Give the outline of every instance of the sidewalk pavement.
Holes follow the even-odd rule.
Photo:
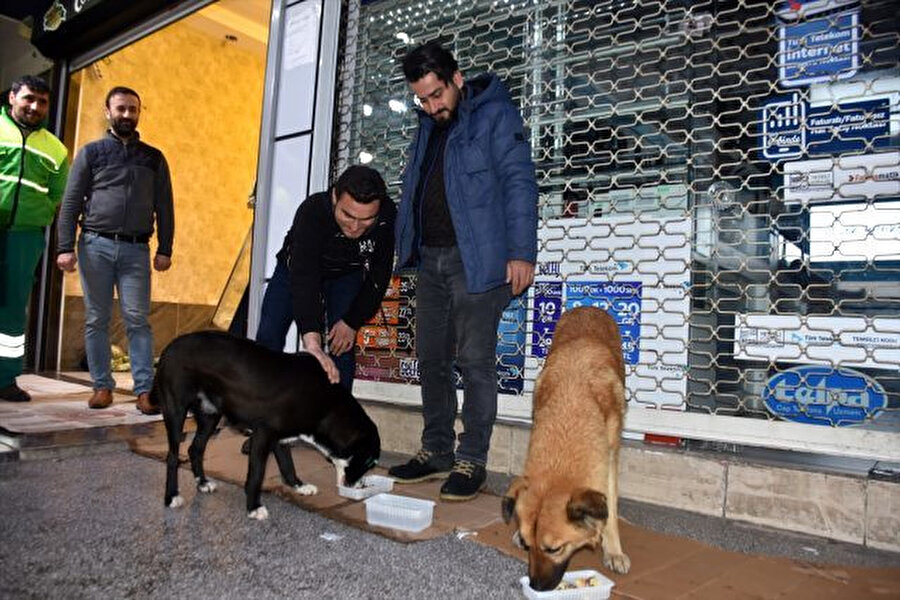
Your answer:
[[[597,553],[583,549],[570,562],[570,570],[585,568],[598,570],[616,583],[611,597],[635,599],[666,598],[707,598],[719,600],[750,598],[788,598],[801,600],[900,598],[900,556],[851,546],[850,553],[875,556],[874,564],[887,566],[852,566],[849,561],[829,564],[815,560],[815,552],[838,543],[747,526],[737,530],[748,538],[740,545],[754,547],[753,538],[783,537],[809,545],[803,547],[813,551],[809,559],[736,552],[699,541],[688,535],[668,535],[638,524],[642,512],[651,512],[657,509],[623,501],[621,532],[624,550],[632,560],[631,573],[622,576],[605,570]],[[420,533],[409,533],[367,525],[364,504],[337,496],[334,469],[323,456],[303,443],[291,448],[299,477],[320,489],[316,496],[300,496],[282,484],[273,460],[268,461],[264,490],[327,518],[403,542],[414,543],[451,534],[486,545],[523,562],[521,575],[526,575],[525,554],[511,544],[512,526],[501,522],[500,497],[508,479],[491,474],[489,490],[470,502],[452,503],[438,501],[440,481],[394,486],[393,494],[436,500],[433,525]],[[48,393],[36,393],[34,402],[21,405],[0,402],[0,427],[14,433],[20,426],[23,440],[41,433],[41,419],[46,419],[45,428],[57,431],[65,427],[104,430],[142,427],[129,442],[132,451],[163,462],[168,449],[159,416],[144,417],[125,401],[105,411],[88,410],[85,403],[90,391],[80,394],[73,388],[55,388]],[[239,451],[244,436],[225,428],[208,442],[205,464],[208,477],[243,485],[248,461]],[[674,511],[686,527],[711,518]],[[375,472],[383,475],[387,466],[404,458],[388,454]],[[21,386],[34,392],[43,381],[20,380]],[[190,435],[179,450],[185,459]],[[236,514],[244,511],[243,503],[233,507]],[[104,437],[92,434],[92,440]]]

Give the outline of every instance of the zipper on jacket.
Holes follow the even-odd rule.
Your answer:
[[[22,185],[22,180],[24,176],[25,162],[27,154],[26,150],[27,142],[27,137],[17,125],[21,138],[22,136],[21,156],[19,174],[17,185],[16,185],[14,198],[10,215],[10,220],[7,229],[11,229],[13,227],[16,216],[17,210],[19,204],[20,192]]]

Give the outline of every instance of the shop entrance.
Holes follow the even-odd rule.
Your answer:
[[[256,176],[270,9],[270,0],[220,0],[74,72],[69,76],[64,140],[73,156],[87,143],[105,136],[104,99],[109,88],[120,85],[137,90],[143,100],[139,128],[141,139],[163,151],[171,171],[175,203],[175,236],[171,269],[162,273],[153,272],[151,317],[156,357],[172,338],[191,331],[213,327],[229,329],[249,277],[250,235],[253,220],[252,199]],[[84,349],[84,302],[78,274],[67,274],[64,279],[56,367],[63,373],[83,379],[87,377]],[[114,369],[118,387],[129,390],[131,383],[127,359],[128,344],[118,310],[114,310],[109,335],[113,350]],[[150,253],[156,252],[153,238]]]

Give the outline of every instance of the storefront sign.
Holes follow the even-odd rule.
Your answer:
[[[542,358],[546,357],[555,327],[562,311],[562,282],[535,282],[533,287],[534,291],[532,319],[533,324],[531,344],[531,354],[536,357]]]
[[[736,321],[734,347],[735,359],[769,362],[780,362],[889,369],[895,371],[900,363],[900,319],[874,316],[868,324],[863,317],[840,317],[812,316],[804,318],[791,315],[738,315]]]
[[[859,39],[858,10],[837,15],[833,15],[798,23],[782,25],[779,29],[779,78],[782,85],[791,87],[848,78],[856,74],[859,66]]]
[[[778,160],[801,157],[804,153],[806,148],[806,103],[798,92],[789,96],[778,98],[768,102],[763,106],[761,118],[762,126],[762,136],[761,140],[763,156],[770,160]]]
[[[808,17],[815,14],[858,3],[859,0],[784,0],[776,4],[776,13],[780,19],[789,21]]]
[[[809,202],[825,202],[839,200],[885,199],[900,195],[900,152],[884,152],[861,155],[846,155],[833,158],[826,158],[784,163],[784,201]]]
[[[765,104],[761,112],[762,131],[761,142],[763,157],[773,161],[802,157],[807,153],[816,154],[834,154],[887,147],[891,144],[891,101],[890,97],[843,103],[837,105],[809,106],[798,92],[792,95],[773,99]]]
[[[641,299],[641,282],[594,282],[574,281],[565,283],[565,306],[567,310],[582,306],[591,306],[600,308],[610,314],[619,326],[625,363],[634,365],[639,362],[640,347]]]
[[[796,367],[777,374],[767,381],[763,399],[768,410],[773,414],[795,422],[833,426],[842,426],[858,424],[878,416],[888,403],[884,388],[876,381],[863,373],[851,369],[814,366]]]
[[[129,29],[170,6],[178,4],[181,0],[129,0],[125,2],[118,0],[44,0],[33,3],[32,13],[34,21],[31,42],[47,57],[53,59],[72,56],[90,49]]]
[[[526,303],[523,295],[513,299],[503,312],[498,328],[498,341],[496,349],[498,377],[498,393],[517,394],[522,392],[524,371],[524,356],[526,333]]]
[[[805,121],[807,150],[811,154],[838,154],[846,152],[870,150],[875,148],[888,146],[890,142],[891,106],[889,97],[820,107],[809,107]]]

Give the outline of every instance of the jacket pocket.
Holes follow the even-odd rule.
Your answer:
[[[494,189],[496,184],[488,157],[482,148],[474,143],[463,147],[461,154],[461,164],[464,175],[463,179],[464,183],[462,191],[466,205],[473,208],[483,207],[491,202],[495,193]]]

